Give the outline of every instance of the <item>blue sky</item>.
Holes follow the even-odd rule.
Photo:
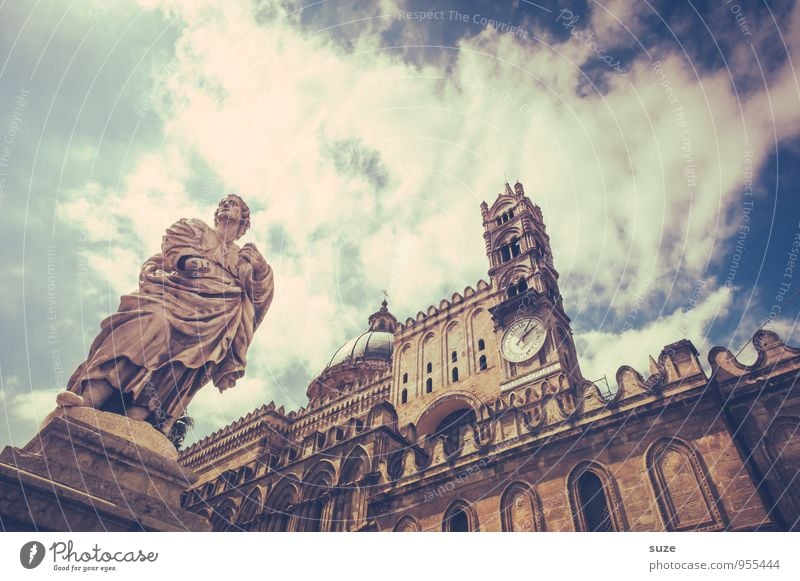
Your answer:
[[[799,302],[785,303],[800,287],[800,271],[791,265],[792,244],[800,233],[800,82],[795,71],[800,53],[800,7],[790,2],[433,2],[240,2],[99,0],[90,2],[0,0],[0,235],[5,250],[1,255],[0,444],[27,442],[122,294],[134,289],[141,261],[157,250],[165,227],[185,215],[211,220],[214,205],[226,192],[239,192],[253,208],[253,227],[245,239],[256,243],[276,270],[276,299],[251,349],[247,378],[222,395],[207,387],[189,408],[197,420],[196,439],[272,399],[290,408],[305,405],[305,387],[339,345],[361,330],[388,288],[393,312],[402,320],[487,276],[479,204],[501,192],[503,181],[519,179],[543,210],[586,377],[613,376],[622,363],[646,370],[647,356],[686,336],[705,354],[713,344],[739,351],[764,321],[786,338],[795,336]]]

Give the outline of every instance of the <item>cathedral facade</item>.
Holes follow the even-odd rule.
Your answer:
[[[183,507],[208,518],[216,531],[708,531],[797,530],[800,526],[800,350],[785,345],[775,333],[760,329],[752,338],[758,357],[752,365],[741,364],[729,350],[717,347],[709,353],[710,375],[703,371],[696,348],[685,338],[664,347],[646,375],[624,364],[616,373],[616,390],[603,390],[582,376],[542,214],[519,182],[480,207],[489,266],[488,278],[399,323],[385,303],[368,318],[368,329],[341,347],[307,389],[308,406],[290,412],[269,403],[182,451],[179,461],[201,478],[182,498]]]

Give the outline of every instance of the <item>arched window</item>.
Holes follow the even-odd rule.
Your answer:
[[[511,251],[509,246],[508,245],[504,245],[500,248],[501,260],[502,262],[506,262],[510,260],[511,258]]]
[[[430,362],[428,362],[426,366],[426,371],[427,373],[431,373],[432,371],[432,363]]]
[[[501,217],[497,217],[499,218],[496,218],[496,223],[499,227],[502,223],[502,221]]]
[[[785,510],[789,514],[794,506],[796,510],[800,509],[800,454],[800,417],[785,415],[780,415],[772,421],[767,431],[764,444],[771,468],[766,476],[768,480],[774,481],[780,494],[776,505],[788,505]]]
[[[454,367],[451,374],[452,378],[452,382],[458,382],[459,378],[459,374],[458,369],[457,367]]]
[[[592,472],[586,472],[579,480],[578,485],[582,511],[586,522],[587,530],[593,532],[606,532],[613,531],[608,503],[599,477]]]
[[[483,351],[485,348],[485,342],[483,339],[479,339],[478,342],[478,349],[479,351]]]
[[[404,384],[408,383],[408,373],[404,373],[403,376],[403,382]]]
[[[407,389],[404,388],[401,392],[401,403],[405,404],[406,402],[407,404],[408,397],[408,393]]]
[[[456,509],[450,516],[448,525],[449,531],[447,532],[469,532],[469,519],[466,513],[463,509]]]
[[[722,528],[723,524],[710,480],[700,458],[690,446],[681,440],[670,438],[665,438],[655,442],[649,449],[646,455],[647,469],[661,515],[667,530],[710,530]]]
[[[485,370],[488,368],[487,359],[485,355],[481,355],[479,359],[479,369],[481,370]]]
[[[521,252],[520,242],[518,238],[513,238],[510,243],[510,252],[512,257],[518,257]]]
[[[622,508],[613,481],[605,468],[595,462],[584,462],[573,469],[568,478],[569,499],[576,531],[602,532],[625,530],[622,518]]]
[[[462,501],[455,501],[448,509],[445,513],[443,520],[443,531],[448,532],[471,532],[479,530],[477,520],[473,510],[467,504]]]
[[[457,353],[457,351],[453,351],[451,354],[451,361],[453,362],[457,362],[458,358]]]
[[[337,488],[338,497],[334,509],[331,530],[336,531],[349,531],[359,529],[364,523],[367,513],[367,504],[366,493],[363,483],[363,479],[368,472],[369,458],[363,448],[357,446],[351,453],[343,465]]]
[[[501,499],[501,518],[502,530],[506,532],[529,532],[542,530],[543,525],[535,494],[529,485],[523,482],[517,482],[510,485],[504,493]]]
[[[426,381],[426,393],[431,393],[433,389],[433,385],[432,378],[428,378]]]
[[[507,294],[508,298],[512,297],[517,296],[518,293],[516,285],[510,285],[507,290]]]
[[[513,209],[508,212],[509,219],[513,218],[514,217],[514,213]]]
[[[518,289],[519,294],[521,294],[528,290],[527,282],[523,277],[518,283],[517,287]]]
[[[272,492],[269,497],[266,504],[267,511],[270,513],[269,519],[266,525],[266,530],[272,532],[285,532],[293,529],[293,515],[294,505],[298,497],[298,492],[295,486],[291,484],[279,485],[278,489]]]
[[[419,526],[413,517],[407,516],[402,517],[394,527],[394,532],[415,532],[419,531]]]
[[[212,530],[215,532],[235,530],[240,530],[234,523],[234,515],[236,508],[234,504],[230,501],[226,501],[222,506],[214,510],[211,518]]]

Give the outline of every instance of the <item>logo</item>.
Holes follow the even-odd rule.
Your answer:
[[[45,548],[43,544],[37,541],[32,541],[24,544],[20,551],[20,561],[23,567],[27,569],[33,569],[40,565],[45,556]]]

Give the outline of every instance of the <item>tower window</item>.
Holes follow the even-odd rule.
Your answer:
[[[506,262],[510,260],[511,258],[511,251],[508,245],[503,245],[500,250],[501,254],[501,258],[502,262]]]
[[[457,362],[458,358],[457,353],[457,351],[453,351],[451,354],[451,362]]]
[[[513,284],[512,283],[507,290],[507,296],[510,298],[516,296],[517,296],[518,292],[517,286]]]
[[[478,349],[479,351],[483,351],[485,348],[485,342],[483,339],[479,339],[478,344]]]
[[[428,362],[426,366],[426,369],[427,373],[431,373],[432,371],[432,363],[430,362]]]
[[[403,384],[409,383],[408,382],[408,373],[404,373],[403,376]]]
[[[510,244],[510,248],[511,256],[514,257],[519,256],[521,249],[519,239],[515,239],[517,238],[511,240]]]
[[[509,219],[514,217],[514,213],[513,209],[508,212]]]
[[[454,367],[451,374],[452,378],[452,382],[458,382],[459,378],[459,374],[458,369],[457,367]]]
[[[486,370],[488,366],[487,363],[487,359],[485,355],[481,355],[479,359],[479,369],[482,370]]]
[[[502,221],[500,217],[499,217],[496,219],[496,223],[498,226],[502,224]]]
[[[408,394],[407,389],[403,389],[401,393],[401,403],[405,404],[408,400]]]
[[[518,289],[519,294],[521,294],[528,290],[527,282],[523,277],[518,283],[517,287]]]
[[[433,385],[432,378],[428,378],[426,381],[426,393],[431,393],[433,388]]]

